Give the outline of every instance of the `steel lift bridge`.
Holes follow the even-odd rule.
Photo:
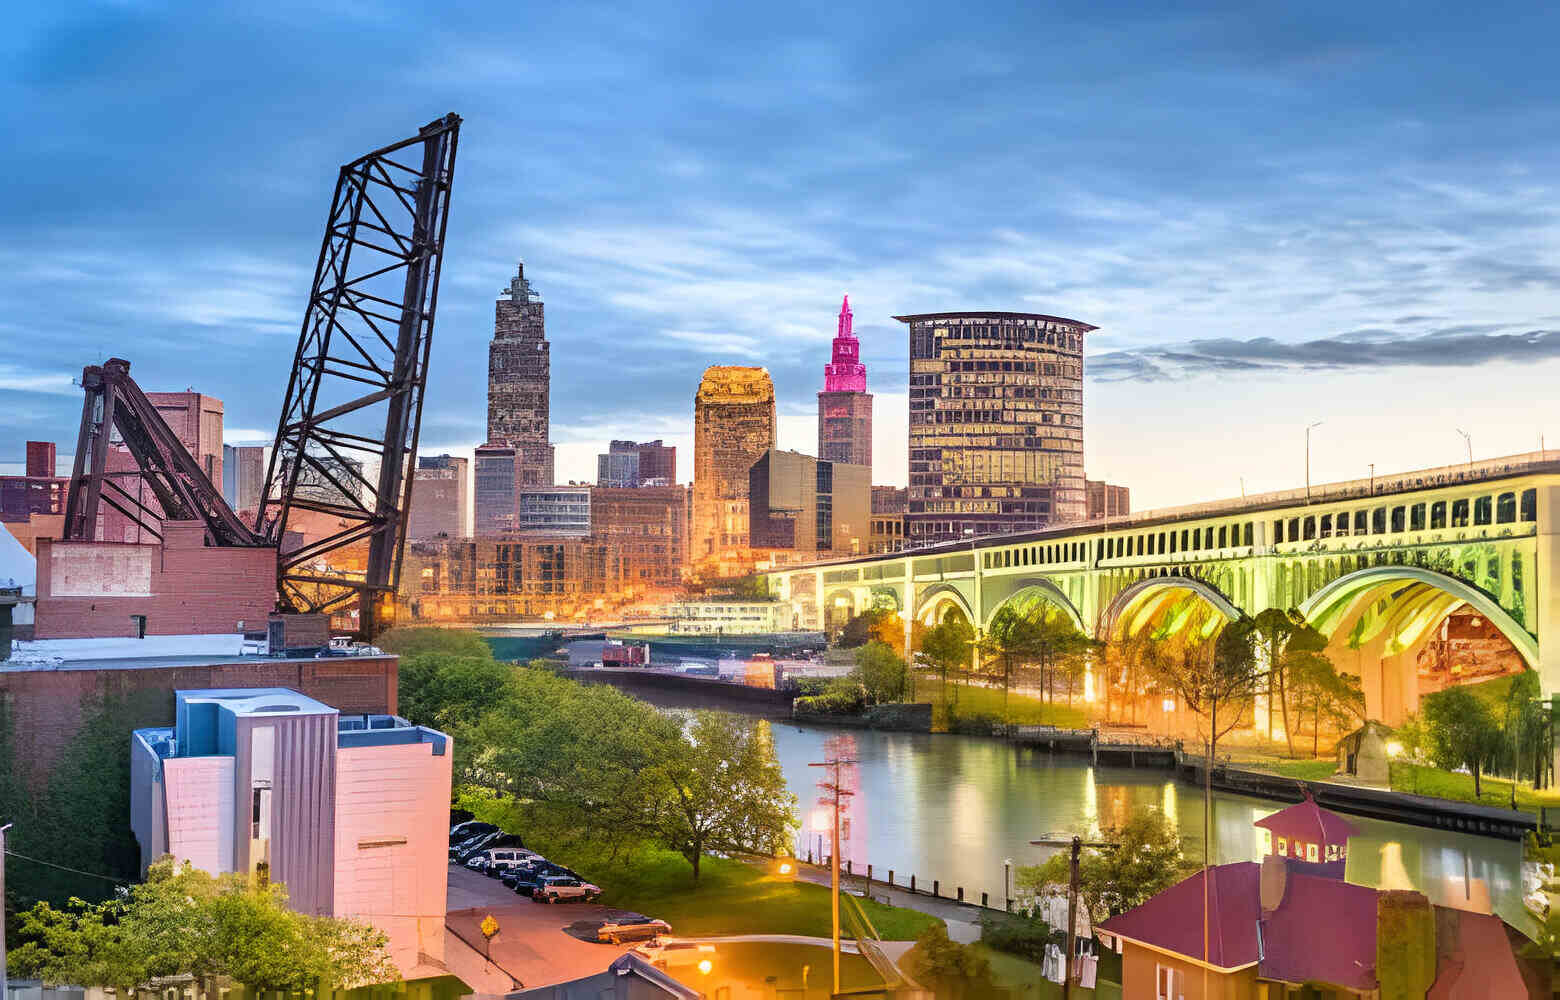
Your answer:
[[[340,169],[254,526],[240,520],[129,375],[130,362],[118,358],[84,369],[82,383],[86,395],[63,531],[65,539],[93,540],[102,503],[118,511],[158,537],[162,520],[202,521],[207,545],[277,547],[278,610],[293,613],[339,613],[357,604],[359,634],[372,637],[390,620],[399,578],[461,118],[451,113],[423,127],[416,136],[366,154]],[[110,443],[121,443],[134,461],[134,470],[109,471]],[[151,496],[124,488],[127,476],[145,480]]]

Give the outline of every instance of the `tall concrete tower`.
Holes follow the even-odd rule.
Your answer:
[[[488,445],[510,447],[519,450],[517,470],[521,486],[553,485],[554,453],[550,440],[550,354],[545,332],[543,306],[523,273],[523,262],[495,305],[495,327],[489,355],[488,410]]]
[[[691,537],[687,548],[693,560],[749,547],[749,473],[753,464],[776,443],[775,395],[770,374],[762,367],[712,366],[705,371],[695,398],[695,454]]]
[[[818,395],[818,457],[826,461],[871,467],[872,458],[872,396],[866,390],[866,370],[859,357],[859,343],[852,331],[853,316],[846,294],[838,318],[837,335],[833,342],[832,360],[825,368],[825,387]]]

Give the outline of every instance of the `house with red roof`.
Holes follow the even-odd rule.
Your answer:
[[[1386,892],[1344,881],[1343,870],[1351,824],[1308,800],[1258,822],[1266,832],[1267,851],[1262,861],[1218,865],[1193,875],[1136,908],[1097,925],[1098,937],[1123,955],[1123,996],[1148,1000],[1278,1000],[1303,987],[1314,1000],[1375,997],[1417,975],[1409,994],[1445,999],[1549,997],[1548,969],[1521,958],[1523,938],[1495,916],[1434,907],[1418,893]]]

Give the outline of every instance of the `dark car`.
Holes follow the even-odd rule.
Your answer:
[[[500,832],[488,832],[471,837],[451,847],[450,858],[462,864],[473,854],[487,847],[495,840],[504,835]]]
[[[465,865],[475,856],[487,851],[499,848],[523,848],[524,844],[518,835],[500,832],[495,834],[489,834],[470,848],[462,850],[457,859],[461,864]]]
[[[453,825],[450,832],[450,842],[454,844],[466,839],[485,833],[497,832],[501,829],[494,824],[473,820],[468,820]]]
[[[515,869],[505,875],[504,884],[508,885],[519,895],[530,897],[535,893],[550,875],[541,871],[521,869]]]

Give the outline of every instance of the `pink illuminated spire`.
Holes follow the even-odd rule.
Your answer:
[[[853,315],[850,309],[847,293],[844,298],[838,321],[837,335],[833,342],[832,362],[825,367],[825,392],[866,392],[866,373],[864,365],[859,362],[859,344],[852,332]]]

